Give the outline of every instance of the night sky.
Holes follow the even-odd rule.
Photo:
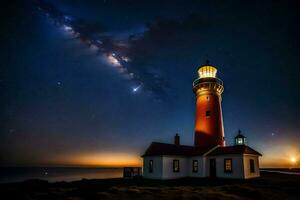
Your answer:
[[[152,141],[172,143],[176,131],[180,134],[182,144],[192,145],[194,134],[195,96],[192,90],[192,82],[197,76],[197,70],[208,58],[211,64],[218,68],[218,77],[224,81],[225,89],[222,100],[226,144],[233,144],[233,139],[239,129],[247,136],[249,145],[263,154],[261,161],[262,166],[290,166],[290,157],[300,157],[300,62],[299,58],[300,14],[296,5],[291,1],[205,1],[183,1],[93,0],[54,0],[49,2],[57,9],[89,28],[95,34],[108,38],[110,42],[104,50],[113,53],[117,49],[110,44],[117,43],[128,60],[126,66],[131,73],[121,73],[117,66],[109,61],[107,54],[98,52],[48,17],[43,10],[39,10],[36,1],[11,1],[1,6],[1,28],[0,111],[0,166],[7,166],[86,166],[109,166],[142,165],[140,156]]]

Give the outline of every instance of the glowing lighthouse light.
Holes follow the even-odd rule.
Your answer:
[[[215,67],[211,66],[202,66],[198,71],[199,77],[202,78],[214,78],[216,77],[217,69]]]

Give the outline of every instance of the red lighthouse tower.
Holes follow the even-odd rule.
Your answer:
[[[206,65],[200,66],[198,72],[199,77],[193,82],[193,90],[196,95],[196,109],[195,130],[194,145],[204,147],[212,147],[218,145],[225,146],[224,134],[223,121],[221,103],[222,98],[221,95],[224,89],[222,81],[216,77],[217,69],[213,66],[207,61]]]

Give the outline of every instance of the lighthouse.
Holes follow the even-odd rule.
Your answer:
[[[198,77],[193,83],[193,90],[196,96],[196,112],[195,123],[194,144],[195,146],[204,147],[212,147],[218,145],[225,146],[223,120],[221,102],[224,89],[223,83],[221,79],[217,78],[217,68],[209,64],[208,60],[205,65],[200,66],[198,70]]]
[[[223,82],[217,76],[217,67],[210,65],[208,60],[205,65],[200,66],[198,70],[198,78],[193,81],[193,90],[196,96],[196,113],[195,124],[194,141],[194,145],[187,145],[181,144],[179,133],[176,134],[172,143],[152,142],[148,147],[143,155],[143,177],[151,179],[172,179],[188,177],[210,177],[246,179],[260,177],[259,162],[259,157],[263,155],[246,144],[246,137],[242,135],[240,130],[235,138],[235,144],[231,146],[225,146],[223,122],[221,103],[222,99],[222,94],[224,90]]]

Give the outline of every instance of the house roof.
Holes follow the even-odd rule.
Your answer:
[[[199,147],[195,146],[179,145],[163,143],[156,142],[152,142],[150,146],[148,147],[143,156],[155,156],[166,155],[187,156],[193,156],[202,155],[208,152],[207,156],[223,155],[230,154],[250,154],[262,156],[263,155],[249,147],[244,145],[232,146],[222,147],[218,147],[214,150],[213,147]],[[213,150],[210,153],[209,150]]]
[[[151,144],[146,151],[143,156],[149,156],[166,155],[170,155],[187,156],[191,156],[202,155],[210,150],[213,147],[199,147],[183,145],[168,144],[166,143],[152,142]]]
[[[250,154],[262,156],[262,154],[256,151],[248,146],[244,145],[235,145],[237,146],[232,146],[220,147],[216,148],[216,149],[209,153],[208,154],[207,156],[223,155],[230,154]]]

